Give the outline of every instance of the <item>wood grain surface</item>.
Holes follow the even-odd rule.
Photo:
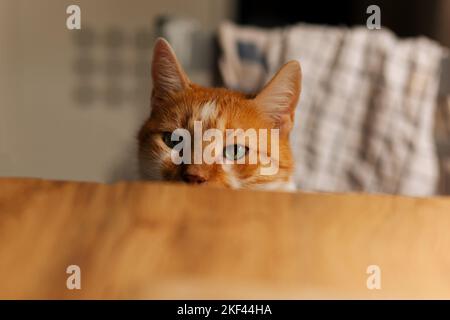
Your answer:
[[[269,298],[274,299],[325,298],[450,298],[450,198],[414,198],[374,195],[253,192],[157,183],[120,183],[112,185],[27,179],[0,179],[0,298],[14,299],[18,298],[61,299],[84,298],[131,299],[162,299]],[[77,264],[81,269],[81,290],[68,290],[66,286],[66,267]],[[378,265],[381,270],[381,289],[369,290],[366,285],[368,265]]]

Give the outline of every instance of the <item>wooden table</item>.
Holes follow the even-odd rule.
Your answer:
[[[284,193],[238,191],[158,183],[120,183],[112,185],[23,179],[0,179],[0,298],[159,298],[271,298],[275,299],[324,298],[450,298],[450,198],[431,198],[425,199],[376,195]],[[68,265],[78,265],[81,270],[81,290],[69,290],[66,286]],[[378,265],[381,271],[381,289],[369,290],[366,283],[369,276],[366,272],[369,265]]]

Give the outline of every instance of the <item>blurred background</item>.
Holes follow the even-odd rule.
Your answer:
[[[383,26],[392,30],[400,37],[426,36],[450,48],[450,0],[409,1],[376,1],[354,0],[340,1],[194,0],[131,0],[87,0],[83,1],[49,0],[0,0],[0,176],[39,177],[45,178],[109,182],[126,178],[132,175],[136,132],[149,113],[149,101],[151,82],[149,77],[152,45],[158,34],[174,39],[174,48],[191,79],[204,85],[219,85],[224,84],[217,66],[221,49],[217,43],[217,31],[221,23],[226,20],[242,25],[249,25],[267,28],[286,26],[301,22],[319,25],[342,26],[365,25],[367,17],[366,9],[371,3],[381,6],[381,21]],[[73,3],[81,7],[81,30],[67,30],[66,25],[66,8]],[[442,159],[440,167],[450,164]],[[186,34],[195,36],[187,41]],[[450,148],[441,152],[450,154]]]
[[[154,1],[89,0],[83,1],[48,0],[0,0],[0,175],[100,181],[110,181],[122,174],[120,170],[125,157],[135,158],[132,148],[135,144],[136,132],[149,113],[149,99],[151,84],[149,78],[151,55],[158,17],[165,15],[172,15],[195,18],[205,30],[213,30],[221,20],[231,17],[234,10],[230,2],[225,0],[211,1],[158,0]],[[66,25],[66,7],[75,3],[81,7],[81,30],[67,30]]]

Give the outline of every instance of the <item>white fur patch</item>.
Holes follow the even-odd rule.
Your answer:
[[[201,121],[205,121],[215,117],[217,116],[217,112],[216,103],[212,101],[203,105],[201,109],[200,115],[200,119]]]
[[[235,189],[238,189],[242,187],[242,185],[240,181],[235,175],[232,168],[233,164],[222,164],[222,168],[226,174],[227,180],[231,187]]]

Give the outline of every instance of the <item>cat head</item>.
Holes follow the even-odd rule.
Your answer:
[[[151,114],[140,130],[138,137],[139,149],[139,168],[142,178],[152,180],[182,181],[195,184],[214,185],[235,188],[283,189],[292,184],[293,160],[289,140],[289,134],[293,126],[294,114],[301,90],[301,71],[299,63],[293,60],[282,67],[257,95],[247,96],[241,93],[221,88],[205,88],[191,82],[179,63],[171,47],[165,40],[160,38],[156,42],[153,55],[152,72],[153,88],[151,98]]]

